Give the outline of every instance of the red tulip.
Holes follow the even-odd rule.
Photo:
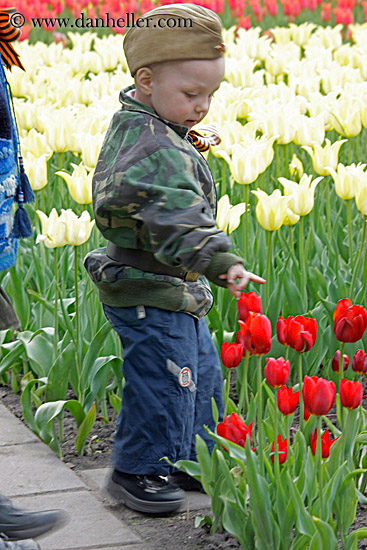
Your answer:
[[[250,312],[245,322],[240,320],[239,321],[241,332],[244,337],[244,344],[246,348],[251,354],[262,355],[268,353],[271,348],[271,324],[269,319],[264,315],[258,313]]]
[[[271,358],[266,358],[266,365],[264,369],[264,374],[268,384],[274,388],[279,388],[283,385],[287,383],[289,376],[290,367],[289,360],[285,361],[283,357],[277,359]]]
[[[330,2],[326,3],[324,3],[322,4],[321,13],[321,17],[324,22],[330,21],[331,17],[331,13],[332,3]]]
[[[367,326],[367,311],[363,306],[351,304],[353,303],[348,298],[339,300],[333,313],[334,329],[335,336],[339,341],[346,342],[355,342],[362,337]]]
[[[260,296],[253,292],[249,292],[247,293],[241,293],[238,301],[237,302],[238,316],[241,321],[246,321],[247,318],[250,311],[257,313],[262,313],[262,309],[261,300]]]
[[[333,372],[339,373],[340,354],[340,350],[337,350],[334,355],[332,360],[332,364],[331,364]],[[349,355],[343,354],[343,371],[346,371],[349,365],[350,361]]]
[[[321,416],[327,413],[333,405],[336,391],[334,382],[330,381],[314,376],[310,377],[306,375],[303,381],[302,395],[303,393],[304,405],[308,412],[317,416]]]
[[[278,448],[279,464],[280,464],[284,463],[287,457],[287,439],[286,437],[283,441],[280,433],[277,437]],[[274,440],[271,449],[271,453],[270,457],[273,463],[274,463],[274,461],[275,441]]]
[[[288,388],[284,385],[279,389],[277,399],[278,407],[282,414],[286,416],[293,414],[295,410],[299,400],[299,391],[293,392],[292,387]]]
[[[308,410],[307,412],[307,410],[304,406],[304,420],[306,421],[310,418],[311,414]]]
[[[359,374],[366,374],[367,372],[367,355],[362,349],[358,349],[355,353],[352,359],[352,369]]]
[[[217,424],[217,433],[218,435],[243,447],[245,447],[246,437],[249,436],[251,445],[252,443],[252,422],[247,426],[240,417],[237,413],[233,412],[231,414],[225,417],[223,422]]]
[[[358,407],[361,403],[363,395],[363,389],[362,384],[358,381],[354,382],[346,379],[342,379],[339,386],[340,400],[343,407],[350,409],[354,409]]]
[[[230,343],[226,341],[222,344],[221,349],[221,359],[223,364],[226,368],[231,369],[235,368],[238,366],[242,359],[243,346],[239,344],[235,343]]]
[[[297,317],[290,316],[285,319],[281,316],[278,319],[276,327],[278,340],[281,344],[290,346],[293,349],[302,353],[310,350],[315,343],[317,334],[317,323],[315,319],[301,316],[295,316]]]
[[[329,457],[331,444],[332,445],[338,438],[338,437],[330,441],[330,436],[328,428],[322,435],[321,438],[321,442],[322,458],[326,458]],[[316,431],[312,434],[311,432],[310,440],[310,444],[311,450],[314,456],[316,454],[317,438],[317,429],[314,430]]]

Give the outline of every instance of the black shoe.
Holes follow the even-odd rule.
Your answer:
[[[7,539],[7,537],[4,537],[1,533],[0,536],[0,550],[40,550],[40,547],[35,541],[31,540],[23,540],[19,542],[12,542]]]
[[[201,483],[197,480],[184,472],[179,471],[171,474],[168,481],[170,481],[185,491],[195,491],[205,493]]]
[[[14,506],[10,500],[0,495],[0,533],[4,534],[9,540],[19,540],[37,537],[54,528],[59,527],[66,522],[66,514],[60,510],[55,510],[35,512],[31,512],[19,509]],[[1,545],[0,550],[2,550]]]
[[[114,470],[107,484],[106,490],[118,501],[123,503],[131,509],[150,514],[159,514],[172,512],[178,509],[185,500],[185,493],[178,487],[168,482],[166,478],[156,475],[143,475],[127,474]]]

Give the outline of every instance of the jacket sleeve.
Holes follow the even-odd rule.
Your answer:
[[[216,277],[221,273],[225,273],[230,266],[243,260],[227,251],[231,248],[231,241],[228,236],[216,227],[209,203],[202,190],[198,180],[197,163],[184,146],[177,147],[182,139],[177,136],[178,143],[172,143],[168,138],[158,141],[151,131],[144,133],[144,127],[142,133],[134,145],[122,146],[118,152],[116,160],[110,170],[104,171],[106,152],[101,153],[102,160],[97,167],[93,182],[96,199],[94,203],[96,222],[104,237],[120,246],[128,248],[141,248],[151,251],[157,260],[164,264],[181,267],[185,270],[204,274],[215,283],[225,287],[226,283]]]

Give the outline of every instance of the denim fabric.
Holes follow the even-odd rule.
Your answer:
[[[203,424],[214,430],[211,406],[211,396],[215,398],[221,417],[223,413],[222,384],[222,374],[219,359],[204,319],[198,320],[183,312],[173,312],[156,308],[143,306],[124,308],[107,306],[103,305],[106,317],[121,339],[123,350],[123,372],[125,379],[121,410],[116,427],[113,462],[115,468],[125,473],[167,475],[172,469],[167,462],[159,460],[166,456],[173,462],[182,459],[196,459],[195,446],[195,433],[201,434],[211,451],[215,442],[204,431]]]

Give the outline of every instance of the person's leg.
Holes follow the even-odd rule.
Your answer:
[[[0,550],[40,550],[40,546],[35,541],[31,540],[24,540],[16,542],[13,542],[9,540],[4,536],[0,532]]]
[[[208,426],[211,431],[215,431],[215,425],[212,414],[212,405],[211,401],[213,397],[218,409],[219,417],[219,421],[223,420],[224,409],[223,398],[223,377],[220,362],[217,351],[212,340],[208,327],[204,318],[198,322],[198,379],[195,406],[195,414],[192,443],[190,457],[191,460],[196,460],[195,441],[195,435],[199,434],[205,441],[211,452],[215,444],[213,440],[207,433],[203,427],[204,425]]]
[[[13,306],[11,303],[9,298],[1,286],[0,287],[0,331],[8,328],[12,328],[16,330],[20,330],[20,322],[17,316]]]
[[[134,492],[141,501],[148,497],[147,493],[136,491],[132,485],[135,481],[125,475],[145,476],[166,476],[173,468],[161,458],[166,456],[173,462],[190,457],[190,451],[195,411],[195,400],[197,376],[197,321],[189,315],[147,307],[129,308],[114,308],[104,305],[104,311],[110,323],[120,336],[123,348],[123,372],[125,380],[121,410],[117,423],[115,438],[113,463],[115,468],[113,481],[122,483],[130,493]],[[129,507],[140,506],[138,503],[124,500]],[[178,497],[182,503],[183,494],[180,490]],[[153,499],[163,496],[158,491]],[[140,511],[154,511],[140,508]],[[125,476],[119,477],[118,471]]]
[[[33,512],[20,509],[14,506],[12,502],[7,498],[0,494],[0,533],[4,535],[10,540],[19,540],[36,537],[48,531],[64,524],[66,520],[66,513],[61,510],[52,510]]]
[[[211,452],[214,446],[214,442],[204,429],[204,425],[208,426],[213,432],[215,429],[215,425],[212,414],[212,398],[214,398],[218,411],[220,422],[223,418],[224,408],[222,391],[223,385],[223,380],[221,367],[218,355],[215,347],[212,341],[208,328],[204,319],[201,319],[197,325],[198,357],[198,368],[197,387],[195,403],[195,413],[193,423],[193,432],[190,453],[190,459],[196,462],[196,434],[198,434],[203,438]],[[172,481],[186,491],[204,491],[200,482],[181,471],[174,471],[171,476]]]

